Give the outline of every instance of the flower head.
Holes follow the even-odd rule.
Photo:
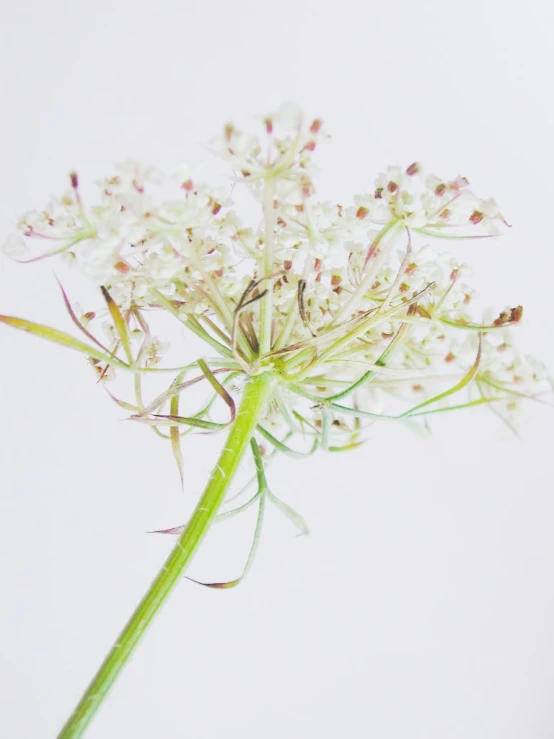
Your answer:
[[[203,339],[217,357],[175,370],[177,377],[169,389],[147,404],[140,394],[129,404],[137,420],[174,429],[183,422],[176,410],[179,393],[190,384],[183,378],[196,367],[220,397],[240,392],[248,377],[268,371],[275,377],[274,396],[259,433],[278,450],[288,449],[292,436],[313,439],[313,447],[350,447],[362,438],[363,426],[378,419],[417,419],[458,406],[488,405],[511,419],[521,399],[539,395],[546,386],[546,369],[516,351],[509,328],[521,320],[523,308],[512,305],[490,316],[479,313],[467,266],[432,247],[429,241],[497,236],[505,222],[494,199],[476,196],[465,177],[444,178],[425,172],[420,162],[390,167],[345,205],[318,199],[313,155],[328,137],[320,118],[307,119],[299,108],[288,104],[261,119],[260,133],[253,134],[228,123],[211,147],[232,167],[234,179],[245,185],[260,204],[261,224],[247,225],[237,213],[226,189],[202,181],[202,168],[180,165],[171,195],[156,195],[165,178],[158,170],[129,160],[100,182],[97,204],[85,205],[80,198],[77,174],[70,175],[70,190],[42,210],[25,213],[5,249],[18,258],[28,241],[30,261],[56,254],[102,287],[106,304],[78,318],[65,300],[77,324],[102,352],[90,355],[101,380],[111,379],[115,371],[163,371],[164,343],[151,335],[148,319],[152,311],[166,311]],[[214,431],[224,425],[211,420],[212,402],[188,419],[190,426]],[[91,333],[100,320],[108,338],[104,346]]]

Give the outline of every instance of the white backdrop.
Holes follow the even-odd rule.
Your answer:
[[[554,523],[552,410],[532,406],[518,440],[485,411],[435,419],[433,436],[425,441],[396,426],[373,427],[369,444],[348,456],[321,456],[303,463],[287,460],[270,470],[271,487],[305,514],[312,535],[300,539],[277,512],[269,517],[256,567],[237,591],[209,591],[183,581],[125,671],[90,730],[90,738],[278,739],[312,736],[393,739],[543,739],[554,737]],[[496,196],[513,228],[501,241],[470,242],[456,251],[475,266],[475,281],[492,304],[524,304],[527,321],[517,329],[522,345],[554,367],[552,191],[554,103],[550,70],[553,60],[554,5],[545,2],[509,3],[499,0],[339,3],[296,2],[159,0],[155,3],[4,0],[0,17],[1,125],[0,238],[7,236],[21,211],[41,204],[65,187],[67,172],[76,167],[83,182],[98,180],[127,155],[170,169],[179,160],[204,156],[200,147],[231,117],[244,121],[291,99],[325,120],[334,139],[321,155],[323,194],[344,199],[368,186],[385,165],[419,160],[445,177],[466,174],[480,194]],[[186,453],[188,484],[183,496],[168,449],[145,429],[118,422],[125,415],[109,401],[79,356],[0,326],[1,563],[0,736],[14,738],[54,737],[164,558],[171,542],[143,532],[183,522],[213,462],[216,447],[197,438]],[[23,267],[0,259],[0,310],[71,330],[48,262]],[[217,528],[190,571],[200,578],[223,579],[240,571],[253,521],[249,519]],[[75,296],[82,285],[75,276],[67,286]]]

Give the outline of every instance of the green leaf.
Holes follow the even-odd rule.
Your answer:
[[[171,426],[169,430],[172,450],[178,469],[180,477],[182,490],[184,490],[184,479],[183,458],[180,440],[180,434],[178,426]],[[170,404],[170,415],[175,417],[179,415],[179,395],[177,393],[171,397]],[[184,376],[185,372],[183,371],[178,375],[173,384],[176,385],[180,384]]]
[[[148,415],[154,410],[158,408],[168,399],[178,394],[183,390],[205,379],[205,375],[203,374],[177,385],[173,385],[167,390],[162,393],[144,408],[141,415]],[[184,370],[188,370],[198,365],[197,360],[191,364],[180,369]],[[229,368],[222,368],[213,370],[212,374],[223,372],[229,372]]]
[[[472,366],[464,377],[455,385],[451,388],[421,403],[402,414],[400,417],[404,417],[416,415],[419,410],[448,397],[458,392],[468,385],[473,381],[477,374],[482,352],[482,336],[479,334],[479,344],[476,358]]]
[[[422,228],[414,228],[413,230],[417,233],[439,239],[458,240],[485,239],[494,238],[495,234],[447,234],[440,230],[442,224],[433,224],[433,228],[440,229],[436,231],[430,229]]]
[[[110,350],[97,340],[78,319],[73,309],[65,291],[60,281],[58,279],[57,281],[61,291],[65,306],[73,322],[85,335],[105,352],[110,353]]]
[[[307,425],[311,433],[316,432],[314,433],[319,433],[318,429],[295,409],[292,409],[292,414],[299,422],[301,424],[302,430],[305,434],[304,428],[303,430],[303,425]]]
[[[229,589],[235,587],[242,581],[249,571],[253,563],[259,545],[266,500],[268,499],[299,529],[302,534],[307,535],[309,530],[305,520],[295,510],[272,493],[268,486],[261,453],[256,440],[252,437],[251,446],[256,468],[256,477],[258,484],[258,489],[256,493],[249,501],[235,509],[217,516],[216,521],[222,521],[247,509],[257,500],[259,500],[258,514],[251,548],[242,574],[237,578],[230,581],[206,583],[188,577],[188,579],[205,587],[216,589]],[[174,534],[181,533],[184,527],[178,527],[173,529],[160,530],[156,533],[170,533]]]
[[[214,372],[212,372],[204,360],[198,358],[197,362],[204,375],[215,391],[224,401],[229,407],[231,415],[230,424],[234,421],[236,414],[236,408],[234,400],[225,388],[216,378]]]
[[[215,521],[218,523],[222,522],[237,515],[238,514],[243,512],[246,510],[256,501],[260,494],[259,490],[256,494],[245,503],[233,509],[221,513],[216,516]]]
[[[255,462],[258,482],[258,495],[262,495],[266,494],[269,499],[302,533],[306,535],[309,533],[309,529],[304,519],[294,509],[272,493],[268,485],[263,464],[263,460],[256,441],[252,438],[251,445]]]
[[[13,327],[27,332],[60,345],[80,352],[88,356],[99,360],[122,368],[129,369],[129,366],[117,358],[112,354],[102,352],[97,349],[86,344],[66,333],[53,328],[15,317],[0,315],[0,322]]]
[[[331,420],[327,405],[322,405],[321,408],[322,416],[322,420],[320,438],[320,445],[323,450],[327,450],[328,446]]]
[[[198,428],[211,431],[216,431],[226,427],[228,425],[208,421],[193,417],[187,417],[172,415],[162,415],[155,414],[151,417],[145,417],[141,415],[137,415],[131,416],[130,420],[137,421],[148,425],[161,426],[187,425]]]
[[[175,307],[172,302],[157,290],[152,290],[153,293],[164,308],[190,330],[209,344],[224,357],[232,358],[233,355],[231,350],[219,342],[206,332],[196,319],[192,316],[183,317]]]
[[[188,578],[194,582],[203,586],[215,589],[229,589],[237,586],[244,578],[248,573],[253,563],[259,545],[266,501],[266,496],[269,492],[265,475],[262,458],[256,441],[252,437],[251,446],[255,463],[259,488],[257,493],[251,501],[244,506],[247,506],[256,499],[259,499],[258,514],[252,543],[246,563],[242,573],[239,577],[231,581],[210,583],[202,582]]]
[[[301,458],[311,456],[317,449],[320,441],[319,437],[315,438],[311,449],[307,452],[299,452],[294,450],[275,437],[261,425],[257,425],[257,430],[275,447],[280,451],[296,458]]]
[[[119,406],[128,411],[135,413],[140,412],[140,408],[127,402],[117,398],[104,387],[104,389],[113,401]]]
[[[294,509],[272,493],[272,492],[268,490],[268,498],[300,531],[304,535],[309,535],[309,528],[304,518]]]
[[[552,407],[551,404],[541,398],[539,394],[528,394],[514,390],[506,385],[496,383],[489,378],[481,375],[478,379],[479,383],[484,384],[502,393],[527,400],[532,400]]]
[[[356,442],[352,442],[348,444],[341,446],[330,446],[326,449],[330,452],[336,452],[349,451],[353,449],[357,448],[365,443],[365,441],[358,441]]]
[[[180,535],[185,529],[187,525],[180,525],[180,526],[164,529],[148,531],[145,533],[152,533],[168,535]]]
[[[516,322],[509,323],[505,323],[497,325],[492,324],[488,325],[483,325],[467,323],[452,321],[446,318],[440,317],[439,320],[446,325],[460,329],[483,332],[505,328],[510,325]]]
[[[268,489],[267,479],[266,479],[262,456],[259,447],[254,437],[250,441],[251,449],[253,454],[256,470],[256,475],[258,483],[258,492],[261,494],[265,494]]]
[[[101,291],[106,302],[117,332],[119,336],[128,360],[129,364],[133,364],[133,358],[127,325],[122,315],[116,302],[111,297],[109,293],[105,287],[101,286]]]
[[[459,410],[479,405],[492,403],[500,401],[505,401],[506,397],[484,397],[486,398],[481,398],[465,403],[452,406],[448,406],[436,409],[432,409],[416,413],[412,413],[409,417],[411,418],[433,414],[442,413],[450,411]]]
[[[328,407],[331,409],[341,413],[345,413],[351,415],[370,418],[376,420],[397,420],[403,417],[401,416],[395,416],[375,413],[345,406],[331,402]]]
[[[411,328],[408,323],[404,323],[400,328],[387,347],[376,361],[376,365],[384,367],[392,355],[394,351],[398,349],[406,334]],[[378,370],[370,370],[348,387],[340,392],[326,398],[325,401],[333,401],[345,397],[354,391],[368,384],[378,374]]]
[[[15,262],[26,264],[35,262],[66,252],[81,241],[87,240],[96,236],[95,232],[85,232],[66,244],[57,248],[43,253],[35,257],[28,259],[14,259]]]

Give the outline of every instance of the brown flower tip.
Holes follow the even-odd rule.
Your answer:
[[[521,319],[523,315],[523,306],[518,306],[502,312],[497,319],[494,320],[493,325],[496,327],[514,323],[518,323]]]
[[[232,123],[226,123],[224,127],[224,135],[226,140],[229,142],[231,138],[235,130],[235,129]]]
[[[310,132],[314,134],[316,134],[320,131],[322,124],[322,120],[320,119],[315,119],[312,123],[310,127]]]

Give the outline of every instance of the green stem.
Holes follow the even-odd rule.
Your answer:
[[[246,386],[237,415],[220,456],[206,487],[185,529],[144,597],[131,617],[59,735],[58,739],[71,739],[82,736],[127,661],[134,651],[153,618],[158,612],[179,580],[213,521],[237,470],[255,429],[267,406],[271,383],[271,375],[266,373],[255,377]]]

